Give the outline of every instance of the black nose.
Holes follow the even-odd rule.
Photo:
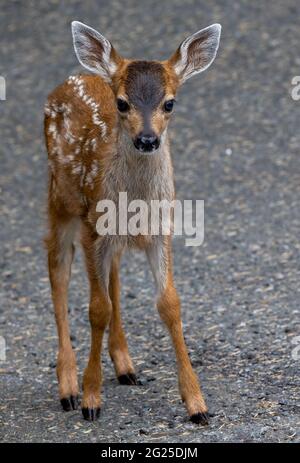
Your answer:
[[[134,142],[135,147],[139,150],[143,152],[150,152],[155,150],[159,147],[160,141],[159,143],[159,139],[155,134],[151,135],[139,134],[141,135],[137,136]]]

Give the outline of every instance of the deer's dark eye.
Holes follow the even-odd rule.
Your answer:
[[[165,102],[163,108],[164,106],[164,111],[166,112],[170,112],[174,109],[173,108],[175,101],[176,100],[173,99],[169,100]]]
[[[117,107],[119,111],[125,113],[123,112],[127,112],[130,108],[128,103],[124,100],[120,98],[118,98],[117,101]]]

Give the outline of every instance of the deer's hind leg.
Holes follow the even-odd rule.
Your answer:
[[[115,368],[116,374],[120,384],[129,385],[136,385],[137,381],[132,361],[129,354],[128,347],[124,331],[122,325],[120,310],[120,300],[119,269],[120,259],[117,255],[112,261],[109,285],[109,291],[112,304],[112,313],[109,328],[109,339],[108,337],[109,352]]]
[[[79,223],[77,218],[58,214],[49,207],[49,223],[50,227],[49,234],[45,241],[48,249],[48,263],[53,303],[58,334],[59,347],[57,361],[57,373],[59,385],[59,394],[61,403],[64,410],[67,411],[78,408],[78,387],[77,374],[76,357],[71,344],[68,317],[68,288],[74,251],[74,246],[73,242],[77,227]]]

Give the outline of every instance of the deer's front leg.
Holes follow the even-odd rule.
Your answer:
[[[97,245],[85,230],[83,240],[83,246],[85,253],[90,284],[90,296],[89,317],[91,329],[91,344],[89,360],[83,376],[83,391],[82,410],[83,416],[86,420],[93,421],[97,419],[100,415],[101,399],[101,386],[102,380],[101,357],[102,342],[105,329],[109,323],[111,315],[112,307],[108,289],[108,280],[111,262],[110,250],[103,245],[102,250],[97,249]]]
[[[137,381],[133,364],[129,354],[128,347],[124,331],[122,326],[120,308],[120,299],[119,292],[120,294],[119,281],[119,257],[115,257],[112,262],[111,268],[109,289],[112,306],[112,314],[110,322],[108,343],[110,356],[113,361],[116,373],[120,384],[129,385],[136,385]]]
[[[100,414],[101,401],[100,390],[102,381],[101,360],[101,352],[103,336],[105,329],[109,322],[111,313],[111,303],[108,297],[108,294],[101,289],[99,285],[96,282],[92,284],[91,293],[91,297],[89,309],[89,317],[91,328],[91,346],[88,364],[85,370],[83,380],[83,389],[82,412],[85,419],[92,421],[98,418]]]
[[[178,371],[179,388],[181,396],[186,405],[190,418],[194,423],[208,424],[207,407],[200,388],[197,376],[192,368],[183,335],[180,308],[180,301],[173,282],[171,255],[171,246],[169,237],[156,237],[153,245],[147,251],[148,257],[158,290],[158,296],[157,305],[161,318],[168,328],[174,347],[177,361]]]

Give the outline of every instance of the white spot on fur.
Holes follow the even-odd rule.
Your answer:
[[[98,160],[94,160],[91,165],[90,168],[90,169],[86,176],[85,180],[85,184],[89,186],[92,190],[94,187],[94,180],[99,174],[99,164]]]
[[[49,103],[47,102],[44,107],[44,113],[45,115],[50,116],[51,112],[51,109]]]
[[[92,115],[92,121],[95,125],[100,127],[102,137],[105,142],[108,142],[107,135],[107,126],[105,122],[101,119],[99,113],[100,107],[98,103],[90,96],[85,93],[84,81],[81,77],[77,76],[70,76],[67,82],[73,86],[79,98],[91,109]]]
[[[73,175],[77,175],[81,174],[82,168],[82,164],[80,163],[76,163],[78,164],[74,164],[72,168],[72,173]]]
[[[58,134],[57,127],[55,122],[51,122],[49,125],[48,130],[48,134],[53,137],[54,140],[57,140],[58,136]]]
[[[71,130],[71,120],[68,115],[70,114],[66,112],[64,114],[64,124],[65,132],[64,136],[66,140],[69,144],[71,144],[75,143],[76,139]]]

